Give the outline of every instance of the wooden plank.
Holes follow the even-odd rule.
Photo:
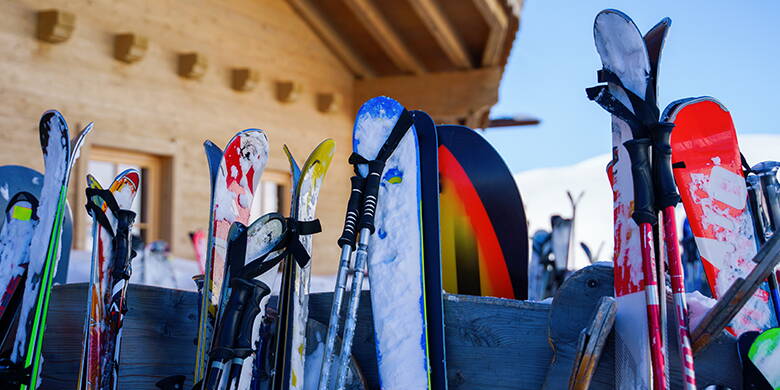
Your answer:
[[[483,112],[495,104],[498,99],[498,87],[502,74],[502,67],[491,67],[464,71],[428,73],[420,76],[403,76],[381,77],[355,81],[355,102],[362,102],[372,97],[380,95],[392,96],[407,107],[411,107],[426,111],[439,123],[447,118],[467,118],[478,112]]]
[[[412,53],[393,29],[390,24],[373,4],[368,0],[345,0],[346,4],[352,9],[355,17],[363,24],[366,29],[383,49],[391,60],[403,71],[419,75],[425,73],[425,69],[423,65]]]
[[[613,297],[602,297],[598,307],[594,315],[590,326],[584,334],[587,342],[578,347],[578,353],[574,362],[575,364],[573,374],[570,378],[570,389],[583,390],[588,389],[608,336],[613,328],[616,312],[616,303]]]
[[[310,26],[326,45],[332,49],[335,53],[354,74],[358,77],[374,77],[375,73],[371,68],[361,57],[335,30],[317,9],[307,0],[287,0],[293,7]]]
[[[410,3],[412,7],[425,24],[449,59],[458,67],[465,69],[472,68],[473,65],[465,46],[450,22],[443,13],[438,5],[432,0],[411,0]]]
[[[500,63],[502,56],[503,49],[508,29],[508,18],[503,8],[497,0],[474,0],[476,6],[489,27],[490,31],[483,55],[482,62],[482,66],[494,66]]]
[[[774,270],[776,266],[780,261],[780,235],[774,235],[759,251],[752,260],[757,264],[745,278],[738,278],[705,316],[692,335],[692,346],[694,355],[705,348],[714,338],[722,333],[725,328],[748,301],[759,287]]]

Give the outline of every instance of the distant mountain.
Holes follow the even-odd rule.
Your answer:
[[[571,216],[571,207],[565,191],[569,190],[576,196],[582,191],[586,192],[577,207],[576,230],[576,239],[586,243],[594,253],[604,244],[598,259],[610,261],[613,247],[612,216],[612,195],[605,169],[611,157],[610,153],[591,158],[570,166],[539,169],[518,172],[514,176],[525,204],[525,211],[529,227],[529,235],[540,229],[550,230],[550,216],[557,214],[567,218]],[[780,134],[745,134],[738,136],[741,150],[750,164],[768,160],[780,160]],[[581,267],[588,262],[579,250],[576,263]],[[678,208],[678,215],[682,218],[684,213],[681,204]]]

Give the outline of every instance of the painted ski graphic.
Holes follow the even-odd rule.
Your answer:
[[[773,390],[780,390],[780,352],[780,328],[771,328],[758,335],[748,351],[748,358],[761,373],[769,384]]]
[[[303,265],[291,254],[284,261],[284,270],[279,299],[279,316],[277,325],[275,374],[271,389],[281,390],[294,389],[303,389],[304,385],[305,348],[306,340],[306,324],[308,317],[308,300],[311,266],[310,261]],[[315,214],[319,193],[333,156],[335,145],[334,140],[326,139],[315,148],[298,172],[297,165],[288,151],[293,178],[296,183],[292,199],[291,219],[303,222],[315,220]],[[312,236],[308,234],[301,234],[299,240],[305,251],[311,255]]]
[[[419,169],[420,165],[416,129],[412,126],[387,160],[381,178],[375,217],[375,230],[369,241],[368,265],[378,364],[381,388],[388,390],[401,389],[425,389],[430,387],[430,368],[426,333],[426,310],[424,296],[424,272],[420,199],[421,187]],[[357,114],[353,136],[353,151],[368,160],[374,159],[402,114],[405,108],[391,98],[377,97],[365,102]],[[358,165],[359,173],[365,177],[368,173],[368,165]]]
[[[443,282],[445,290],[452,293],[501,297],[512,299],[526,299],[528,290],[528,235],[523,205],[516,182],[502,158],[487,141],[473,130],[463,126],[441,125],[437,127],[439,145],[438,156],[441,181],[441,222]]]
[[[649,389],[651,382],[650,348],[646,308],[647,304],[639,228],[632,218],[634,194],[630,159],[624,143],[634,138],[631,129],[626,122],[612,115],[612,160],[607,167],[607,173],[613,191],[614,211],[614,285],[617,308],[615,324],[615,383],[617,389]],[[618,75],[625,87],[644,99],[651,68],[643,37],[629,17],[617,10],[605,10],[598,14],[594,23],[594,40],[604,68]],[[622,96],[621,101],[625,106],[631,107],[628,97],[617,87],[609,84],[609,92],[617,96]]]
[[[671,139],[675,180],[681,190],[681,195],[712,292],[716,298],[725,292],[736,278],[746,276],[755,266],[752,260],[756,253],[755,232],[747,205],[747,189],[741,168],[741,162],[735,130],[729,111],[711,96],[672,103],[666,115],[668,120],[676,123]],[[761,287],[731,323],[731,331],[737,335],[753,330],[764,330],[774,325],[775,321],[769,305],[769,295],[765,285]]]
[[[225,258],[227,251],[227,239],[230,227],[234,221],[249,224],[249,216],[255,189],[265,167],[268,157],[268,142],[263,130],[247,129],[236,134],[227,145],[221,158],[218,171],[215,172],[218,148],[209,142],[204,144],[212,178],[212,206],[209,227],[209,238],[203,291],[199,317],[198,338],[194,379],[196,383],[204,378],[207,355],[213,332],[213,325],[219,317],[219,304],[227,291],[223,291],[222,287],[225,274]]]
[[[41,118],[39,128],[41,145],[44,156],[45,176],[40,198],[39,211],[39,224],[33,234],[32,242],[43,244],[30,246],[30,259],[19,323],[11,356],[11,362],[21,369],[28,369],[32,372],[29,385],[21,384],[20,389],[38,388],[40,374],[42,345],[53,275],[56,270],[69,177],[73,164],[79,155],[80,148],[86,136],[92,129],[91,123],[81,131],[72,144],[69,138],[68,127],[62,115],[56,111],[47,111]]]
[[[115,240],[114,236],[118,233],[119,219],[100,196],[94,196],[88,200],[104,212],[111,229],[111,232],[97,220],[93,220],[93,237],[92,266],[90,280],[90,292],[88,296],[87,322],[85,320],[84,344],[79,381],[79,389],[99,389],[114,388],[117,378],[119,348],[116,341],[121,340],[121,310],[115,310],[113,296],[115,291],[122,293],[127,283],[115,279],[115,269],[118,265],[114,263]],[[128,169],[117,176],[108,189],[114,197],[119,210],[129,210],[140,185],[140,173],[135,169]],[[88,174],[87,183],[90,189],[101,190],[103,186],[93,177]]]
[[[4,341],[11,331],[11,327],[22,297],[21,293],[24,287],[29,260],[30,243],[33,233],[39,222],[38,211],[38,200],[28,192],[18,192],[10,199],[6,208],[4,225],[0,231],[0,289],[3,293],[0,302],[0,340]]]

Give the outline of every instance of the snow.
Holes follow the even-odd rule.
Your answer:
[[[710,309],[714,306],[717,301],[715,299],[705,296],[698,291],[693,291],[695,292],[685,294],[688,307],[689,321],[689,329],[696,329]]]

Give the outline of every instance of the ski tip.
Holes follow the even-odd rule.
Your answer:
[[[45,151],[47,148],[49,143],[49,139],[52,134],[56,134],[57,137],[63,137],[66,139],[62,142],[69,142],[68,135],[68,127],[64,118],[60,112],[56,110],[48,110],[42,114],[39,123],[39,133],[41,146]]]
[[[720,101],[713,97],[709,96],[702,96],[698,97],[691,97],[677,100],[670,103],[664,110],[661,117],[663,121],[670,122],[674,122],[678,114],[684,109],[692,105],[707,102],[718,105],[723,112],[729,113],[729,110]]]
[[[87,174],[86,177],[86,181],[88,188],[100,189],[104,188],[102,186],[96,178],[91,174]]]
[[[126,180],[130,182],[136,189],[140,186],[141,178],[140,171],[135,168],[128,168],[117,175],[114,180],[114,183],[119,183]]]
[[[637,34],[641,37],[642,35],[635,23],[628,15],[621,11],[616,9],[605,9],[598,13],[594,21],[594,35],[598,31],[606,28],[604,27],[614,25],[618,21],[622,21],[635,29]]]
[[[283,150],[287,158],[290,165],[290,169],[293,176],[294,182],[296,181],[300,174],[300,168],[297,162],[293,156],[288,146],[285,143],[283,146]]]

